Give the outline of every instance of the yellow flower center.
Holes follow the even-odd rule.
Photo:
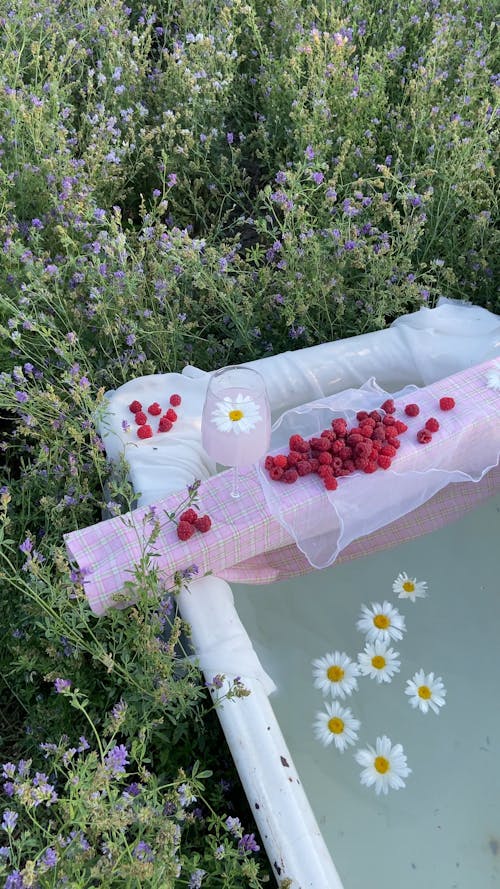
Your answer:
[[[408,580],[402,584],[402,586],[404,591],[408,593],[411,593],[415,591],[415,585],[412,581]]]
[[[428,686],[424,685],[423,685],[418,688],[418,694],[422,699],[427,700],[431,698],[432,694],[432,693]]]
[[[372,665],[377,669],[382,669],[385,667],[386,663],[386,659],[381,655],[377,655],[372,658]]]
[[[341,734],[344,730],[344,722],[341,718],[337,717],[331,717],[328,722],[328,729],[334,734]]]
[[[374,625],[379,629],[386,630],[390,625],[390,619],[387,615],[383,614],[377,614],[373,620]]]
[[[327,670],[327,677],[330,681],[335,682],[341,681],[344,676],[344,670],[340,666],[336,665],[331,665]]]
[[[374,761],[374,766],[377,772],[381,774],[385,774],[389,770],[390,766],[389,762],[386,757],[381,756],[377,756]]]
[[[238,421],[242,419],[244,415],[242,411],[238,409],[234,409],[229,412],[229,419],[234,422]]]

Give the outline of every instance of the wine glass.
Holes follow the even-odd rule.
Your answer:
[[[233,467],[231,497],[240,498],[239,477],[239,467],[253,464],[266,453],[270,445],[271,429],[270,407],[264,379],[259,372],[247,366],[232,365],[215,372],[210,377],[206,394],[201,423],[202,445],[209,456],[216,462],[228,467]]]

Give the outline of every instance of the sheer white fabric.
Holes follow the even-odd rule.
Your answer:
[[[321,569],[332,564],[340,552],[352,542],[408,514],[446,486],[455,482],[478,482],[490,468],[498,464],[500,448],[500,397],[492,393],[484,395],[485,386],[478,377],[478,397],[468,397],[462,405],[459,381],[454,390],[450,382],[458,376],[446,381],[446,392],[438,384],[422,389],[412,385],[390,395],[379,387],[373,377],[359,389],[350,389],[326,399],[321,399],[288,411],[274,424],[270,453],[289,453],[288,441],[291,435],[297,433],[308,439],[331,427],[333,417],[345,417],[349,427],[357,425],[356,411],[378,409],[387,397],[393,397],[398,408],[395,416],[407,422],[409,430],[400,437],[401,446],[389,471],[380,469],[369,475],[359,471],[338,480],[338,489],[328,493],[318,475],[300,477],[295,484],[289,485],[271,480],[263,465],[259,465],[259,477],[269,511],[287,530],[313,567]],[[438,417],[441,427],[430,444],[423,445],[417,442],[416,433],[430,416]],[[439,394],[455,396],[458,407],[448,413],[439,410]],[[415,401],[420,407],[420,416],[412,420],[404,415],[404,404]]]

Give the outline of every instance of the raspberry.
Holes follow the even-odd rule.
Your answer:
[[[380,453],[383,457],[384,456],[392,458],[396,455],[396,448],[391,444],[386,444],[381,447]]]
[[[363,437],[367,438],[371,438],[372,434],[373,434],[374,428],[371,424],[363,424],[360,428],[360,432]]]
[[[340,437],[344,437],[347,433],[347,422],[342,418],[336,418],[331,421],[331,425],[336,435]]]
[[[187,522],[191,524],[194,524],[198,518],[197,512],[193,508],[189,508],[183,512],[178,520],[182,522]]]
[[[333,475],[333,471],[332,466],[320,465],[318,469],[318,475],[322,478],[324,478],[329,475]]]
[[[370,417],[377,422],[381,422],[382,418],[381,414],[378,411],[374,410],[375,411],[370,412]]]
[[[321,432],[320,435],[321,438],[326,438],[331,443],[336,440],[336,436],[333,430],[331,429],[326,429]]]
[[[340,457],[335,457],[333,460],[332,464],[332,468],[335,473],[339,472],[344,466],[344,462],[342,461]]]
[[[442,397],[439,402],[440,409],[444,411],[452,410],[455,406],[455,400],[451,397]]]
[[[390,443],[395,449],[399,449],[401,444],[399,439],[397,438],[393,438]]]
[[[135,413],[135,421],[137,425],[141,426],[146,424],[147,422],[147,416],[141,411],[139,411]]]
[[[288,462],[286,456],[282,454],[279,454],[274,457],[274,467],[278,467],[283,469],[287,467]]]
[[[426,421],[425,426],[426,429],[431,432],[436,432],[439,430],[440,426],[439,422],[435,418],[431,417]]]
[[[400,420],[396,420],[395,427],[397,431],[398,434],[402,434],[408,430],[408,428],[407,424],[406,424]]]
[[[393,399],[388,399],[381,405],[381,409],[385,411],[386,414],[391,414],[395,413],[396,408]]]
[[[352,468],[346,468],[346,467],[337,473],[337,477],[345,477],[351,474],[354,470],[354,464],[352,464]]]
[[[273,468],[274,464],[274,459],[272,456],[268,455],[265,459],[264,464],[264,468],[268,471],[269,471]]]
[[[302,460],[297,464],[296,468],[299,476],[302,477],[307,475],[311,473],[312,469],[311,463],[306,460]]]
[[[361,458],[363,457],[368,458],[372,450],[372,443],[363,441],[355,445],[354,452],[356,458]]]
[[[166,432],[170,431],[173,425],[169,419],[165,416],[163,417],[162,417],[159,423],[158,431],[161,432]]]
[[[153,436],[153,432],[151,428],[148,424],[143,424],[138,428],[137,433],[138,438],[143,439],[151,438]]]
[[[384,426],[392,426],[396,424],[396,419],[390,415],[386,415],[383,419],[384,420],[382,422]]]
[[[429,443],[432,439],[432,435],[430,431],[426,429],[421,429],[417,434],[417,441],[420,443]]]
[[[322,452],[319,456],[318,460],[320,464],[325,465],[331,465],[333,461],[333,458],[330,452]]]
[[[336,490],[338,486],[338,482],[334,476],[328,476],[323,479],[323,480],[325,488],[330,491],[335,490]]]
[[[166,412],[165,416],[172,422],[175,422],[177,419],[177,413],[171,408],[169,408]]]
[[[319,465],[320,465],[318,460],[314,458],[313,458],[308,461],[310,464],[311,468],[311,472],[315,473],[316,472],[318,471]]]
[[[379,467],[385,470],[389,469],[391,465],[391,461],[390,457],[382,454],[379,454],[377,461]]]
[[[342,440],[337,440],[333,442],[330,450],[333,455],[339,455],[345,446],[344,441]]]
[[[353,455],[353,450],[352,448],[348,446],[344,446],[338,455],[341,460],[345,462],[345,460],[351,459]]]
[[[299,461],[303,459],[303,455],[296,451],[291,450],[288,455],[287,460],[287,464],[288,468],[294,467]]]
[[[283,476],[284,472],[283,467],[279,465],[275,465],[270,471],[270,478],[277,481],[281,480]]]
[[[129,409],[132,413],[136,413],[142,410],[142,406],[140,402],[136,400],[135,400],[129,405]]]
[[[330,445],[330,441],[328,439],[319,437],[314,437],[309,440],[310,447],[318,451],[324,451],[329,450]]]
[[[181,403],[182,400],[180,395],[176,394],[172,394],[169,400],[170,404],[174,407],[178,407]]]
[[[372,436],[372,440],[385,441],[386,435],[386,429],[392,428],[394,427],[384,427],[383,426],[374,429]]]
[[[405,414],[410,417],[415,417],[419,415],[420,409],[418,405],[413,403],[405,406]]]
[[[153,402],[148,408],[148,413],[154,416],[158,416],[161,412],[162,410],[160,406],[157,402]]]
[[[377,452],[381,450],[383,446],[383,442],[377,439],[371,441],[372,448],[372,452],[375,451]]]
[[[395,426],[390,426],[386,427],[385,432],[386,439],[390,439],[395,438],[398,436],[398,430],[397,425]]]
[[[207,515],[203,515],[196,519],[195,524],[196,529],[204,533],[210,530],[211,526],[211,518]]]
[[[302,453],[306,453],[309,449],[308,443],[304,440],[302,436],[297,434],[291,436],[289,440],[289,445],[290,451],[294,451]]]
[[[364,411],[358,411],[356,414],[356,419],[360,422],[369,418],[369,416],[368,412]]]
[[[363,470],[367,467],[368,463],[369,462],[367,457],[357,457],[354,462],[355,468],[358,470]]]
[[[364,472],[370,474],[376,471],[377,469],[377,463],[374,461],[370,460],[367,465],[364,469]]]
[[[350,446],[354,445],[363,441],[363,436],[358,433],[350,433],[347,439],[348,443]]]
[[[299,476],[297,471],[295,468],[291,468],[284,471],[283,476],[283,481],[289,484],[295,483]]]
[[[193,535],[195,531],[195,527],[192,523],[184,521],[180,521],[177,527],[177,534],[178,538],[182,541],[186,541]]]

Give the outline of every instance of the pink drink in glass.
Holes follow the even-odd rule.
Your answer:
[[[202,444],[208,455],[218,463],[230,467],[239,467],[253,464],[264,455],[269,447],[271,431],[270,409],[263,378],[253,369],[235,366],[224,369],[215,373],[209,382],[202,417]]]

